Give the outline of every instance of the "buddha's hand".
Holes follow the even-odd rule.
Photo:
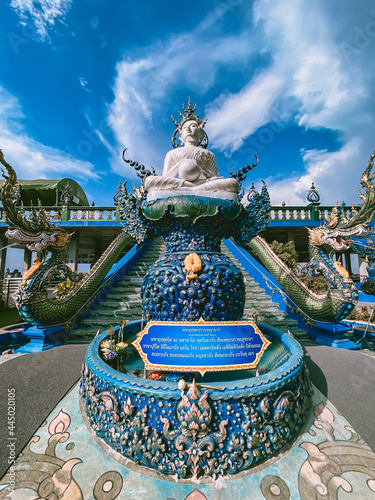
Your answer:
[[[193,159],[184,159],[179,162],[178,166],[179,172],[179,178],[184,181],[186,181],[191,183],[197,181],[199,178],[201,173],[201,169],[197,162]]]

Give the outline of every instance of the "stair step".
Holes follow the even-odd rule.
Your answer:
[[[140,291],[140,287],[136,287],[130,286],[132,287],[123,287],[119,288],[115,287],[108,293],[107,297],[109,297],[118,298],[120,294],[121,295],[131,296],[132,295],[136,296],[139,295]]]
[[[299,339],[309,339],[309,335],[308,335],[307,331],[299,328],[295,328],[291,327],[293,328],[288,329],[294,338]]]
[[[107,330],[110,325],[115,326],[123,319],[130,321],[140,319],[142,315],[142,309],[140,297],[140,291],[144,276],[151,265],[162,255],[166,254],[166,246],[157,242],[147,249],[141,258],[115,287],[106,296],[96,309],[91,312],[72,333],[73,339],[86,340],[91,340],[96,334],[98,330],[103,331]],[[299,328],[296,320],[289,319],[287,313],[279,310],[279,305],[273,302],[271,297],[238,262],[228,250],[222,252],[236,265],[242,270],[245,285],[246,297],[244,318],[252,320],[252,314],[256,312],[260,321],[265,321],[270,325],[283,331],[290,331],[295,338],[308,338],[307,332]]]
[[[267,323],[271,326],[282,329],[284,328],[288,328],[288,329],[298,325],[298,323],[293,323],[294,320],[286,319],[288,318],[283,319],[273,318],[267,318]]]
[[[142,310],[140,296],[140,291],[143,279],[150,266],[162,255],[166,253],[166,245],[159,239],[148,248],[141,258],[129,271],[126,275],[106,296],[96,309],[90,312],[90,315],[82,320],[78,327],[71,332],[71,338],[75,340],[92,340],[95,336],[98,330],[102,332],[108,329],[110,325],[115,326],[123,319],[130,321],[140,319],[142,315]]]
[[[277,306],[277,305],[272,303],[268,305],[267,306],[254,303],[253,304],[246,302],[245,305],[244,314],[253,314],[251,313],[256,312],[259,314],[269,315],[270,316],[280,314],[280,310]]]
[[[138,283],[130,282],[127,284],[119,283],[112,289],[110,293],[118,294],[123,292],[125,290],[129,293],[138,293],[141,289],[141,283]]]
[[[139,283],[139,285],[141,285],[144,278],[144,273],[141,273],[141,271],[137,272],[131,273],[128,275],[121,280],[120,284],[135,283]]]
[[[263,320],[270,325],[283,331],[290,331],[295,338],[309,338],[307,332],[298,326],[298,321],[288,317],[288,313],[284,311],[280,311],[279,304],[272,302],[272,297],[266,294],[265,289],[260,288],[258,283],[255,282],[254,278],[250,277],[248,271],[243,271],[244,279],[246,286],[246,298],[244,314],[244,318],[252,319],[252,314],[255,310],[258,314],[258,318],[261,322]],[[238,260],[233,256],[224,243],[222,245],[222,252],[236,265],[243,269]],[[248,282],[249,277],[254,282],[252,283]]]
[[[119,314],[118,316],[114,316],[110,318],[85,318],[80,324],[80,328],[85,327],[99,328],[100,326],[104,330],[108,329],[110,325],[114,326],[119,325],[120,321],[124,319],[128,321],[138,320],[141,316],[138,314],[122,314],[124,315]]]
[[[88,317],[89,319],[96,318],[106,318],[115,317],[120,315],[123,316],[128,314],[129,313],[132,315],[142,316],[142,308],[139,306],[132,307],[127,307],[119,308],[115,310],[104,310],[102,309],[93,311]]]
[[[269,303],[273,303],[271,297],[268,296],[264,294],[264,295],[260,293],[254,293],[254,291],[250,291],[249,294],[247,290],[246,291],[246,303],[259,302],[265,305]]]
[[[115,288],[127,288],[129,287],[138,288],[140,289],[142,285],[143,280],[143,276],[132,276],[130,280],[130,277],[127,281],[123,280],[118,283]]]
[[[135,305],[140,304],[140,296],[136,296],[133,298],[128,297],[130,296],[125,296],[118,300],[114,301],[106,299],[102,301],[99,307],[99,309],[108,309],[112,308],[113,309],[117,307],[121,307],[124,306],[129,307],[129,306],[134,304]]]

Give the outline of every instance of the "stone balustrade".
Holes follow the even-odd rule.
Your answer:
[[[52,223],[72,221],[84,222],[89,221],[111,221],[115,222],[120,220],[115,206],[107,207],[98,207],[94,206],[82,207],[52,207],[46,206],[44,208],[48,218]],[[6,222],[6,216],[3,207],[0,207],[0,222]],[[30,207],[24,207],[24,211],[27,217],[30,210]]]
[[[44,207],[48,216],[50,221],[54,223],[59,222],[65,222],[72,221],[76,222],[97,221],[120,222],[119,216],[115,206],[107,206],[101,207],[97,206],[79,207]],[[310,205],[311,206],[271,206],[269,221],[323,221],[327,219],[334,206]],[[6,222],[4,209],[0,206],[0,222]],[[347,218],[351,218],[351,207],[345,208]],[[23,207],[26,214],[30,211],[30,207]]]

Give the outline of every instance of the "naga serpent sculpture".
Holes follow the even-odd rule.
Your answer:
[[[129,221],[127,210],[134,217],[134,223],[129,231],[129,222],[125,224],[124,231],[112,242],[92,269],[85,275],[73,273],[65,263],[67,252],[67,246],[72,234],[50,223],[42,206],[37,209],[32,207],[27,218],[18,204],[20,196],[16,173],[0,153],[0,161],[8,171],[8,176],[3,173],[5,180],[2,190],[1,198],[10,226],[6,234],[8,238],[24,243],[30,250],[41,252],[42,260],[40,267],[36,266],[29,278],[22,283],[15,297],[16,305],[23,319],[33,325],[40,326],[59,324],[75,318],[80,311],[95,293],[111,266],[117,261],[124,248],[135,239],[140,242],[144,240],[150,229],[139,217],[134,215],[139,208],[144,198],[144,178],[151,174],[147,171],[138,174],[142,181],[141,188],[128,195],[124,183],[122,196],[128,200],[122,215]],[[347,250],[353,242],[352,237],[365,237],[372,232],[368,226],[375,209],[374,200],[375,194],[372,181],[375,175],[370,175],[374,159],[374,153],[370,158],[368,166],[361,178],[361,185],[366,189],[366,194],[359,193],[363,203],[358,210],[352,207],[352,216],[347,220],[343,209],[336,206],[325,224],[309,232],[310,263],[299,273],[293,272],[277,257],[264,240],[255,234],[248,244],[265,266],[275,277],[297,307],[312,319],[319,321],[339,321],[347,316],[354,307],[358,296],[355,284],[349,279],[342,276],[326,253]],[[47,288],[52,279],[58,276],[62,279],[68,278],[76,285],[61,299],[47,297]],[[322,274],[328,286],[328,293],[321,295],[314,294],[300,279],[303,273]],[[243,232],[252,230],[247,226]]]
[[[249,245],[262,261],[265,266],[278,281],[296,305],[313,320],[320,321],[339,321],[345,318],[355,306],[358,295],[356,287],[352,280],[344,275],[327,254],[344,251],[350,248],[360,254],[365,255],[354,238],[367,238],[375,234],[369,224],[372,220],[375,209],[375,188],[372,182],[375,176],[371,172],[374,164],[375,152],[369,158],[367,169],[362,174],[360,184],[366,190],[364,195],[359,189],[359,195],[363,203],[357,209],[352,205],[350,217],[348,218],[345,206],[339,207],[337,202],[325,224],[314,229],[309,229],[309,247],[310,261],[302,270],[293,272],[278,258],[265,241],[258,236],[252,239]],[[308,275],[323,275],[329,288],[326,294],[318,295],[309,290],[299,278]]]
[[[271,249],[263,239],[257,236],[249,243],[249,247],[256,253],[270,273],[274,276],[296,306],[311,319],[317,321],[335,322],[345,318],[355,306],[358,296],[356,287],[352,280],[344,278],[335,268],[332,261],[326,255],[324,249],[327,245],[313,237],[318,235],[311,230],[309,238],[310,263],[305,266],[304,273],[297,274],[288,268]],[[299,278],[309,273],[316,275],[321,273],[329,287],[327,293],[319,295],[311,291]]]
[[[341,227],[346,225],[346,220],[341,218],[339,225],[342,233],[341,237],[346,249],[350,249],[362,257],[367,259],[368,265],[367,271],[368,275],[367,279],[361,284],[361,290],[365,293],[371,295],[375,295],[375,233],[374,228],[368,224],[372,219],[373,213],[375,209],[375,198],[374,189],[371,181],[375,178],[375,174],[370,174],[372,168],[374,163],[375,156],[375,152],[369,157],[368,167],[362,177],[361,182],[362,186],[366,188],[366,197],[359,191],[359,195],[367,207],[368,213],[364,213],[361,220],[358,213],[355,221],[358,231],[353,234],[347,231],[343,231]],[[340,211],[337,215],[340,216]]]
[[[28,218],[19,202],[20,194],[16,173],[9,163],[5,161],[2,151],[0,149],[0,163],[7,169],[8,176],[1,170],[5,180],[1,192],[1,200],[10,226],[5,235],[9,238],[25,244],[30,251],[41,252],[41,263],[36,263],[25,275],[20,287],[14,298],[16,306],[22,318],[30,324],[36,326],[46,326],[60,324],[66,322],[72,323],[78,312],[87,306],[113,264],[117,262],[121,254],[128,244],[134,242],[133,238],[123,232],[118,235],[87,274],[75,273],[65,264],[67,255],[67,245],[73,234],[67,232],[62,228],[51,224],[44,209],[39,202],[39,208],[31,207]],[[49,298],[47,289],[53,278],[63,280],[69,278],[75,285],[63,298]]]

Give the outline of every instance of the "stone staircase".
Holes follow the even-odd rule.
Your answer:
[[[95,336],[98,330],[101,332],[119,324],[122,319],[129,321],[138,320],[142,315],[142,307],[140,293],[142,281],[148,268],[166,251],[165,243],[162,238],[155,239],[140,259],[124,277],[107,295],[95,310],[91,311],[90,315],[81,321],[79,325],[70,334],[70,341],[91,341]],[[296,320],[289,319],[287,313],[279,310],[279,304],[272,302],[271,298],[254,280],[227,248],[223,242],[221,251],[226,255],[242,270],[246,287],[246,300],[244,314],[244,318],[253,320],[253,313],[257,312],[259,320],[283,331],[289,330],[297,339],[308,338],[307,332],[299,328]]]
[[[148,269],[161,255],[165,253],[166,246],[162,238],[158,238],[153,241],[140,259],[124,277],[121,281],[117,283],[98,306],[95,310],[91,311],[90,315],[81,321],[79,325],[74,329],[69,336],[70,340],[81,341],[93,340],[98,330],[101,332],[108,329],[110,325],[115,326],[119,325],[121,320],[131,321],[140,319],[142,315],[142,309],[140,293],[143,279]]]
[[[297,320],[289,319],[287,312],[281,311],[278,304],[273,302],[271,297],[259,285],[250,275],[228,249],[226,245],[222,242],[222,253],[231,259],[233,263],[237,265],[242,271],[244,278],[246,290],[246,297],[244,313],[244,318],[252,320],[254,311],[258,314],[258,320],[278,329],[285,332],[289,330],[294,337],[298,339],[309,338],[307,331],[299,328]]]

